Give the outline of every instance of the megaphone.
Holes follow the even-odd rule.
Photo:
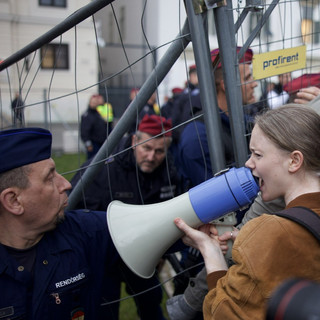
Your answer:
[[[256,196],[259,190],[257,183],[248,168],[242,167],[240,168],[233,168],[200,184],[181,195],[169,200],[160,203],[147,205],[129,205],[116,200],[111,202],[107,209],[107,222],[111,237],[118,252],[124,262],[134,273],[143,278],[150,278],[154,274],[155,268],[163,255],[183,234],[174,224],[174,219],[179,216],[190,226],[195,228],[203,224],[208,223],[221,217],[230,212],[235,211],[249,205]]]

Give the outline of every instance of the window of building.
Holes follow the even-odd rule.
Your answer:
[[[69,69],[69,48],[67,44],[48,44],[40,49],[41,63],[41,68],[44,69]]]
[[[67,0],[39,0],[39,4],[40,6],[44,6],[59,7],[66,8],[67,4]]]
[[[319,16],[317,20],[315,13],[319,10],[319,1],[314,2],[313,0],[311,4],[305,1],[301,1],[300,5],[302,10],[301,33],[303,41],[306,44],[319,44]]]

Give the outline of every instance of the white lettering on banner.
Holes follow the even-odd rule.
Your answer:
[[[71,284],[81,280],[85,278],[86,277],[84,273],[79,273],[77,276],[71,277],[65,280],[60,281],[55,284],[56,288],[61,288],[63,287]]]

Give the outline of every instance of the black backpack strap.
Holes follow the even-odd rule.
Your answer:
[[[320,216],[318,215],[313,211],[312,210],[305,207],[301,207],[297,206],[299,207],[294,207],[275,213],[275,215],[277,215],[281,217],[287,218],[298,223],[303,226],[307,229],[320,241]]]

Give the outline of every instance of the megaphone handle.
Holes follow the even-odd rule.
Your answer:
[[[233,231],[233,227],[236,225],[237,221],[235,212],[231,212],[220,218],[211,222],[211,223],[215,224],[218,232],[218,235],[222,235],[224,233],[228,231]],[[232,252],[233,240],[232,241],[231,239],[227,241],[228,249],[227,253],[225,254],[225,258],[227,262],[228,263],[232,256]]]

